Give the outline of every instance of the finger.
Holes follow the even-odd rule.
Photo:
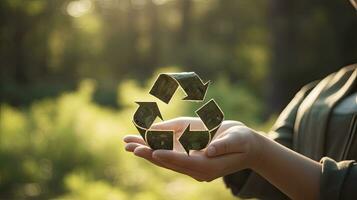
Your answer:
[[[208,157],[212,157],[231,153],[243,153],[246,149],[245,145],[245,141],[243,137],[241,137],[240,133],[236,132],[237,131],[231,132],[228,131],[231,129],[227,129],[228,133],[210,143],[205,152]]]
[[[195,117],[178,117],[180,118],[176,118],[153,124],[151,128],[153,129],[168,130],[174,130],[174,131],[179,133],[184,131],[185,128],[190,124],[192,129],[201,129],[205,127],[203,123],[199,118]]]
[[[225,120],[224,122],[228,124],[241,126],[245,126],[245,124],[244,123],[240,121],[230,120]]]
[[[184,129],[187,128],[188,125],[190,125],[191,130],[196,129],[198,130],[205,129],[205,126],[203,122],[200,118],[196,117],[181,117],[180,120],[183,121],[184,127]]]
[[[173,151],[163,150],[155,150],[153,153],[152,158],[158,162],[164,167],[173,171],[180,173],[185,174],[194,178],[197,180],[203,179],[201,173],[196,170],[201,168],[197,167],[193,167],[197,165],[197,163],[192,158],[183,153]]]
[[[244,124],[242,122],[238,121],[231,120],[227,120],[223,122],[217,131],[217,132],[212,139],[213,140],[214,140],[223,136],[223,133],[230,128],[234,126],[244,126]]]
[[[138,147],[142,145],[138,143],[127,143],[125,146],[125,150],[129,152],[134,152],[134,150]]]
[[[156,165],[173,171],[187,175],[192,176],[190,177],[200,178],[200,174],[192,170],[179,166],[170,163],[164,162],[163,162],[154,158],[153,157],[152,155],[154,151],[148,147],[146,146],[142,146],[141,144],[141,146],[136,148],[134,152],[135,155],[143,158]]]
[[[224,154],[228,151],[228,145],[227,143],[224,139],[228,137],[226,135],[222,137],[218,139],[217,139],[210,144],[209,145],[206,149],[205,151],[207,156],[209,157],[213,157],[218,156]],[[223,142],[222,140],[223,138]]]
[[[247,166],[244,160],[246,154],[242,153],[233,153],[215,157],[210,158],[204,155],[204,152],[200,151],[194,151],[188,156],[183,153],[166,151],[167,150],[158,150],[153,152],[153,159],[157,159],[164,165],[174,170],[175,171],[189,175],[199,180],[204,180],[208,181],[213,180],[221,176],[229,174],[234,172],[238,169],[247,168],[244,166]]]
[[[151,126],[151,129],[167,130],[171,130],[178,131],[176,130],[181,129],[182,123],[181,125],[182,121],[178,119],[180,118],[174,118],[176,119],[172,119],[161,122],[156,123]]]
[[[224,121],[224,124],[223,122],[219,130],[220,131],[224,132],[231,128],[235,126],[244,126],[244,124],[243,123],[238,121],[228,120],[229,121]]]
[[[199,165],[201,164],[201,159],[199,155],[193,155],[189,156],[185,153],[184,152],[180,152],[165,150],[157,150],[153,152],[153,158],[165,163],[169,163],[176,166],[186,168],[194,168]]]
[[[140,145],[139,147],[135,148],[134,152],[134,156],[135,155],[137,156],[145,159],[152,163],[161,167],[164,167],[161,163],[154,159],[152,157],[153,150],[146,146]]]
[[[151,159],[153,150],[150,148],[146,146],[141,145],[138,147],[133,151],[134,155],[147,159]]]
[[[204,179],[201,174],[195,171],[185,167],[178,166],[173,164],[160,161],[156,161],[159,162],[165,168],[175,172],[187,175],[197,180],[202,180]]]
[[[145,145],[146,143],[142,137],[138,135],[128,135],[124,137],[123,140],[124,142],[129,143],[137,143]]]
[[[234,128],[232,127],[245,127],[245,126],[242,122],[230,120],[229,121],[225,121],[224,124],[221,125],[217,132],[218,133],[219,131],[219,134],[215,134],[214,138],[211,139],[213,140],[221,138],[230,132],[232,131],[228,131],[226,131],[230,129],[231,130]]]

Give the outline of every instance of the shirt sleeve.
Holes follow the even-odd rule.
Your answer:
[[[355,160],[337,162],[327,157],[321,158],[322,167],[321,180],[320,195],[320,199],[333,200],[353,200],[357,199],[357,164]]]
[[[271,199],[277,200],[282,199],[290,199],[281,192],[274,186],[262,177],[248,169],[242,170],[226,176],[223,179],[226,185],[231,191],[235,195],[242,198],[248,198]],[[279,143],[289,148],[293,147],[292,146],[293,140],[294,125],[297,112],[298,109],[303,100],[314,87],[318,82],[313,82],[303,87],[298,93],[297,93],[293,99],[279,116],[268,136]]]

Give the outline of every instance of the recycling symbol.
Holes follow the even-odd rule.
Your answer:
[[[204,102],[205,97],[210,81],[203,83],[202,79],[194,72],[183,72],[179,73],[163,73],[159,75],[149,93],[165,103],[168,104],[176,91],[180,86],[187,96],[181,100],[188,101]],[[203,149],[208,145],[223,122],[224,116],[223,112],[215,101],[211,99],[195,111],[196,115],[201,119],[205,127],[203,130],[190,130],[190,124],[188,125],[179,139],[180,143],[188,154],[190,150],[199,150]],[[160,110],[156,102],[136,102],[139,106],[133,117],[133,123],[147,144],[149,146],[153,149],[163,149],[172,150],[174,141],[174,130],[159,130],[151,129],[151,127],[157,117],[163,120]]]

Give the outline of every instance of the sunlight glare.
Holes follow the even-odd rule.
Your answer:
[[[167,2],[169,1],[167,0],[153,0],[153,2],[157,5],[162,5],[166,3]]]
[[[89,0],[78,0],[74,1],[71,1],[67,6],[67,12],[70,16],[75,17],[79,17],[87,13],[91,10],[92,6],[92,2]]]

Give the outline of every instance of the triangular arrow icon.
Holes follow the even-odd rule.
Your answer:
[[[194,131],[190,130],[190,125],[188,125],[184,132],[179,139],[179,141],[187,153],[188,155],[190,150],[200,150],[206,147],[209,142],[210,138],[209,131],[202,130]]]

